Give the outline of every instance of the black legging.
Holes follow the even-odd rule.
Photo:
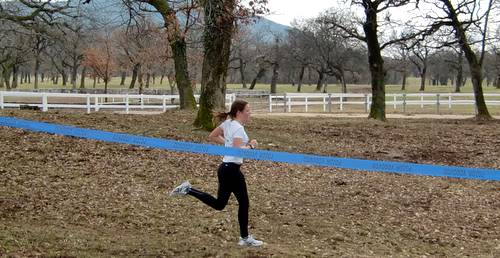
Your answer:
[[[223,210],[227,204],[231,193],[233,192],[239,204],[238,214],[238,218],[240,229],[240,234],[243,238],[248,236],[248,220],[249,202],[246,184],[244,176],[240,170],[240,165],[235,163],[223,163],[219,166],[218,173],[218,179],[219,183],[217,199],[210,195],[201,191],[191,188],[188,193],[216,210]]]

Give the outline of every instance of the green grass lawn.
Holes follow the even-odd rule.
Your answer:
[[[401,91],[401,85],[386,85],[386,93],[419,93],[420,78],[411,77],[407,79],[406,91]],[[449,86],[433,86],[427,84],[424,92],[429,93],[446,93],[455,91],[455,87],[449,83]],[[347,88],[349,93],[371,93],[371,87],[367,84],[349,84]],[[66,86],[62,86],[60,79],[59,84],[55,85],[50,81],[44,81],[39,84],[39,89],[72,89],[71,83]],[[124,86],[120,86],[120,78],[115,76],[108,85],[108,89],[127,89],[130,82],[130,77],[127,78]],[[297,87],[290,84],[277,84],[277,93],[292,92],[297,92]],[[166,79],[164,79],[163,84],[160,84],[160,80],[158,77],[153,85],[152,81],[149,88],[154,89],[171,89]],[[316,84],[303,84],[301,92],[306,93],[316,92]],[[329,84],[327,88],[327,93],[337,93],[341,92],[341,87],[337,84]],[[486,93],[500,93],[500,89],[490,86],[488,87],[484,81],[483,86],[483,91]],[[460,91],[464,93],[471,93],[473,92],[470,80],[468,80],[465,85]],[[255,85],[255,90],[270,90],[270,85],[261,83]],[[17,89],[32,89],[34,88],[33,84],[20,84]],[[228,84],[227,89],[242,89],[242,84]],[[86,79],[86,88],[93,88],[93,81],[90,79]],[[96,85],[96,88],[103,89],[105,84],[102,81]],[[200,89],[200,84],[198,84],[196,89],[198,93]],[[77,88],[80,84],[79,80],[77,82]],[[6,88],[0,88],[2,91]]]

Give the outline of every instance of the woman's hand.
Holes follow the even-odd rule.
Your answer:
[[[250,145],[252,149],[257,148],[258,144],[258,143],[256,139],[252,139],[249,143],[249,145]]]

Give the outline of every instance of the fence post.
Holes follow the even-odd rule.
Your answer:
[[[330,112],[332,112],[332,100],[331,93],[329,93],[328,96],[328,112],[332,113]]]
[[[403,93],[403,113],[406,113],[406,95],[407,94]]]
[[[364,94],[365,99],[364,97],[365,103],[365,113],[368,113],[368,105],[369,101],[368,98],[368,94]]]
[[[288,94],[284,93],[284,111],[286,114],[287,110],[287,95]]]
[[[87,114],[89,114],[91,110],[90,99],[90,94],[87,94],[86,97],[86,102]]]
[[[344,95],[345,94],[341,93],[340,98],[340,110],[343,111],[343,107]]]
[[[164,95],[162,95],[162,102],[163,108],[163,112],[166,112],[166,96]]]
[[[451,108],[452,102],[452,98],[451,93],[448,97],[448,104],[450,110]]]
[[[437,106],[437,113],[440,114],[440,94],[436,94],[437,100],[437,104],[436,102]]]
[[[96,95],[95,100],[95,110],[96,112],[99,111],[99,99]]]
[[[424,102],[423,101],[423,93],[420,93],[420,98],[421,96],[420,100],[421,104],[421,109],[423,109]]]
[[[306,95],[305,100],[305,112],[308,112],[308,98]]]
[[[321,98],[323,99],[323,112],[326,112],[326,101],[325,97]]]
[[[144,98],[142,93],[140,96],[141,106],[141,110],[144,109]]]
[[[393,97],[393,103],[394,105],[393,106],[395,111],[397,108],[397,103],[396,105],[397,100],[397,96],[395,94]]]
[[[269,94],[269,113],[272,113],[272,94]]]
[[[129,114],[129,100],[130,102],[129,98],[129,94],[127,92],[125,99],[125,104],[126,114]]]
[[[4,109],[4,98],[3,91],[0,91],[0,109]]]
[[[42,110],[43,112],[47,112],[48,110],[48,101],[47,96],[44,92],[44,94],[42,94]]]
[[[286,98],[289,100],[287,100],[288,104],[288,112],[291,112],[291,108],[292,104],[291,105],[292,99],[291,97]]]

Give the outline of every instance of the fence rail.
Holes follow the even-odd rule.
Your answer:
[[[31,92],[22,92],[0,91],[0,109],[11,108],[19,108],[22,106],[37,107],[44,111],[51,109],[63,109],[67,108],[78,109],[86,109],[87,114],[93,110],[98,111],[101,109],[117,109],[125,110],[128,114],[130,110],[137,109],[143,110],[150,109],[162,110],[164,113],[167,109],[178,108],[179,95],[155,95],[133,94],[89,94],[67,93]],[[236,98],[236,94],[226,94],[226,105],[230,105]],[[199,102],[199,95],[195,95],[196,102]]]
[[[372,94],[338,93],[287,93],[280,95],[269,95],[269,113],[276,109],[280,109],[284,112],[292,112],[292,107],[297,106],[304,107],[306,113],[309,111],[309,107],[319,105],[323,107],[323,112],[332,112],[332,108],[337,107],[341,110],[345,110],[345,105],[358,105],[363,107],[366,113],[369,111],[372,100]],[[441,106],[448,106],[449,110],[454,105],[475,105],[475,102],[473,93],[412,93],[410,94],[386,94],[386,106],[392,106],[394,110],[401,106],[406,113],[406,107],[412,105],[419,105],[422,109],[425,106],[435,106],[439,114]],[[486,105],[500,105],[500,94],[496,93],[484,94]]]

